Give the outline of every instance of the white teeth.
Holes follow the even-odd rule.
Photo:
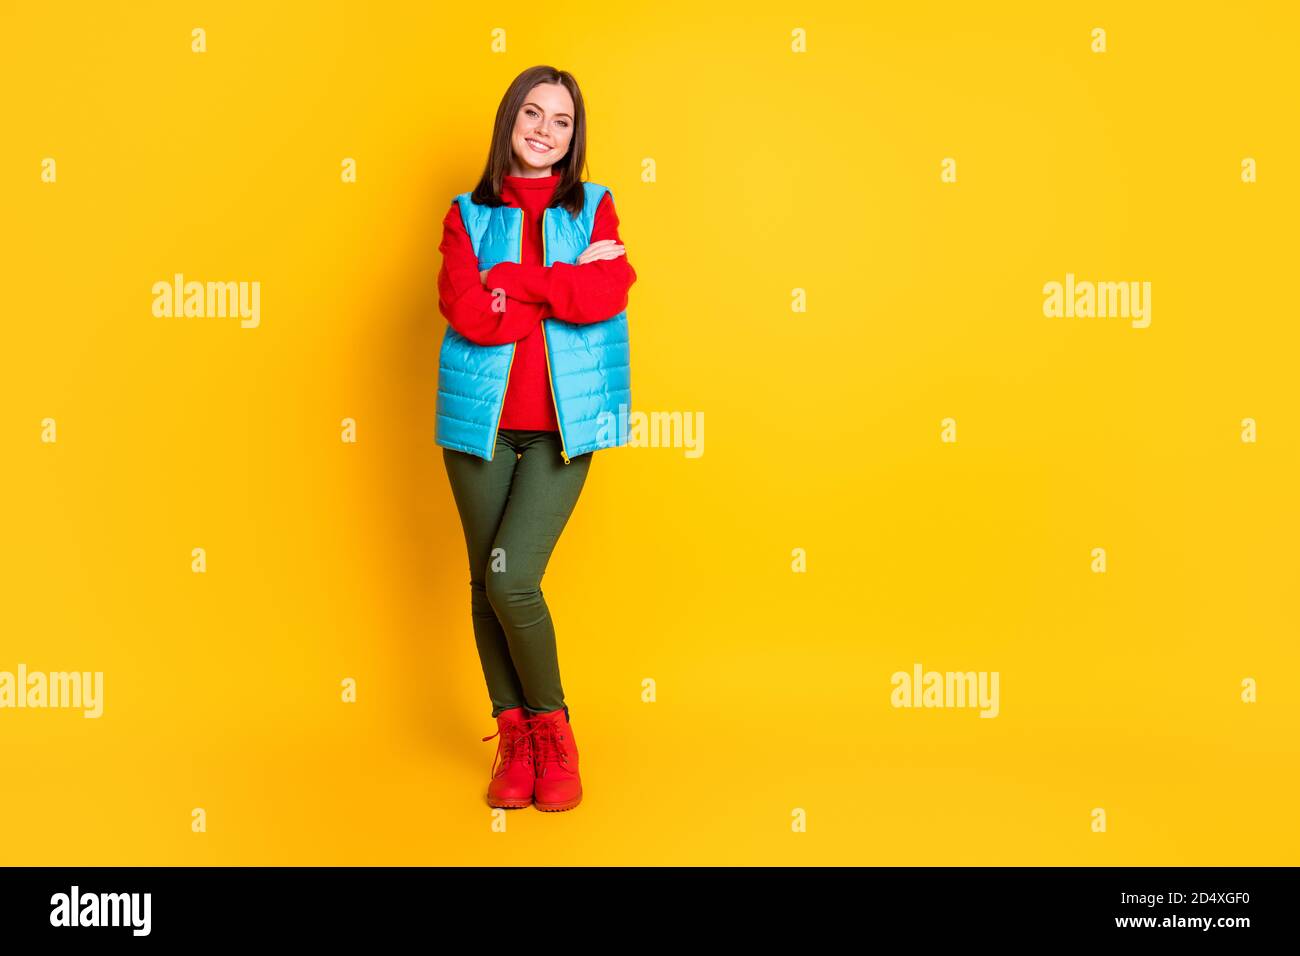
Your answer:
[[[527,138],[526,141],[534,151],[541,152],[545,152],[549,151],[551,147],[543,146],[535,141]]]

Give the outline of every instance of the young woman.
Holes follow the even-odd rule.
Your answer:
[[[636,274],[626,258],[611,194],[605,187],[580,179],[585,163],[586,116],[578,85],[569,73],[538,65],[515,78],[498,106],[486,168],[475,190],[455,197],[444,221],[439,309],[449,322],[440,354],[436,435],[463,527],[469,560],[472,626],[497,728],[498,743],[486,797],[491,806],[568,810],[582,800],[578,755],[560,678],[554,625],[540,586],[548,560],[584,486],[595,450],[627,444],[626,418],[630,395],[626,304]]]

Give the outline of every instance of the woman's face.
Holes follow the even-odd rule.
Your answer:
[[[511,175],[532,177],[550,175],[552,166],[567,154],[572,137],[574,104],[568,90],[563,84],[541,83],[531,90],[516,117],[512,135],[513,157]]]

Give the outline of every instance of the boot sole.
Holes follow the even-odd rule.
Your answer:
[[[530,807],[533,803],[532,798],[515,800],[508,800],[497,798],[487,797],[486,801],[491,807],[508,809],[523,808]]]
[[[572,809],[576,807],[581,803],[582,797],[581,793],[578,797],[571,801],[554,804],[547,804],[534,801],[533,806],[537,809],[546,812],[564,811]]]

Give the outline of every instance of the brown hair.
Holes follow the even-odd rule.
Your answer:
[[[551,171],[560,175],[550,207],[564,206],[575,218],[583,207],[584,195],[581,174],[586,165],[585,146],[586,125],[584,104],[576,79],[569,73],[543,64],[526,69],[513,80],[499,104],[495,119],[487,162],[482,177],[470,196],[475,203],[491,206],[505,205],[500,195],[503,182],[502,177],[508,173],[513,158],[511,136],[518,114],[531,90],[540,83],[561,84],[568,89],[574,104],[574,126],[569,148],[564,157],[554,164]]]

